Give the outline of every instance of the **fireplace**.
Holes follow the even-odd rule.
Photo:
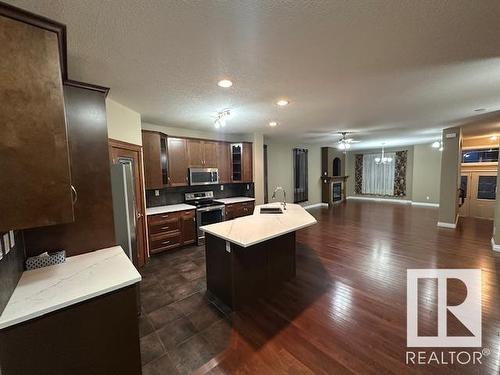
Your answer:
[[[342,183],[340,182],[334,182],[331,184],[332,188],[332,193],[331,198],[332,196],[332,202],[337,202],[342,201],[343,197],[342,196]]]

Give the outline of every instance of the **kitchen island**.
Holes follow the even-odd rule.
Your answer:
[[[298,204],[288,204],[281,214],[265,214],[260,211],[262,207],[282,207],[278,202],[255,207],[253,215],[243,217],[201,227],[205,234],[207,289],[221,301],[234,310],[238,309],[243,305],[251,302],[277,289],[280,284],[295,277],[296,270],[295,259],[295,231],[315,224],[317,220]]]

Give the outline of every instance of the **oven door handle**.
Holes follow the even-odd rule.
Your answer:
[[[212,207],[200,208],[196,210],[199,212],[207,212],[211,211],[224,210],[224,207],[226,206],[210,206]]]

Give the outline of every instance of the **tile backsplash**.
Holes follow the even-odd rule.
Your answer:
[[[235,183],[233,184],[211,185],[178,187],[159,189],[159,196],[155,196],[155,190],[146,190],[146,203],[147,207],[153,207],[173,204],[184,203],[184,194],[188,192],[213,191],[215,198],[224,198],[241,196],[254,197],[254,183]],[[221,190],[221,186],[223,186],[223,190]]]

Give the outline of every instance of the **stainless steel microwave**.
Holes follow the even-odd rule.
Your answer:
[[[189,168],[189,178],[191,186],[198,185],[203,185],[218,184],[219,182],[218,168]]]

